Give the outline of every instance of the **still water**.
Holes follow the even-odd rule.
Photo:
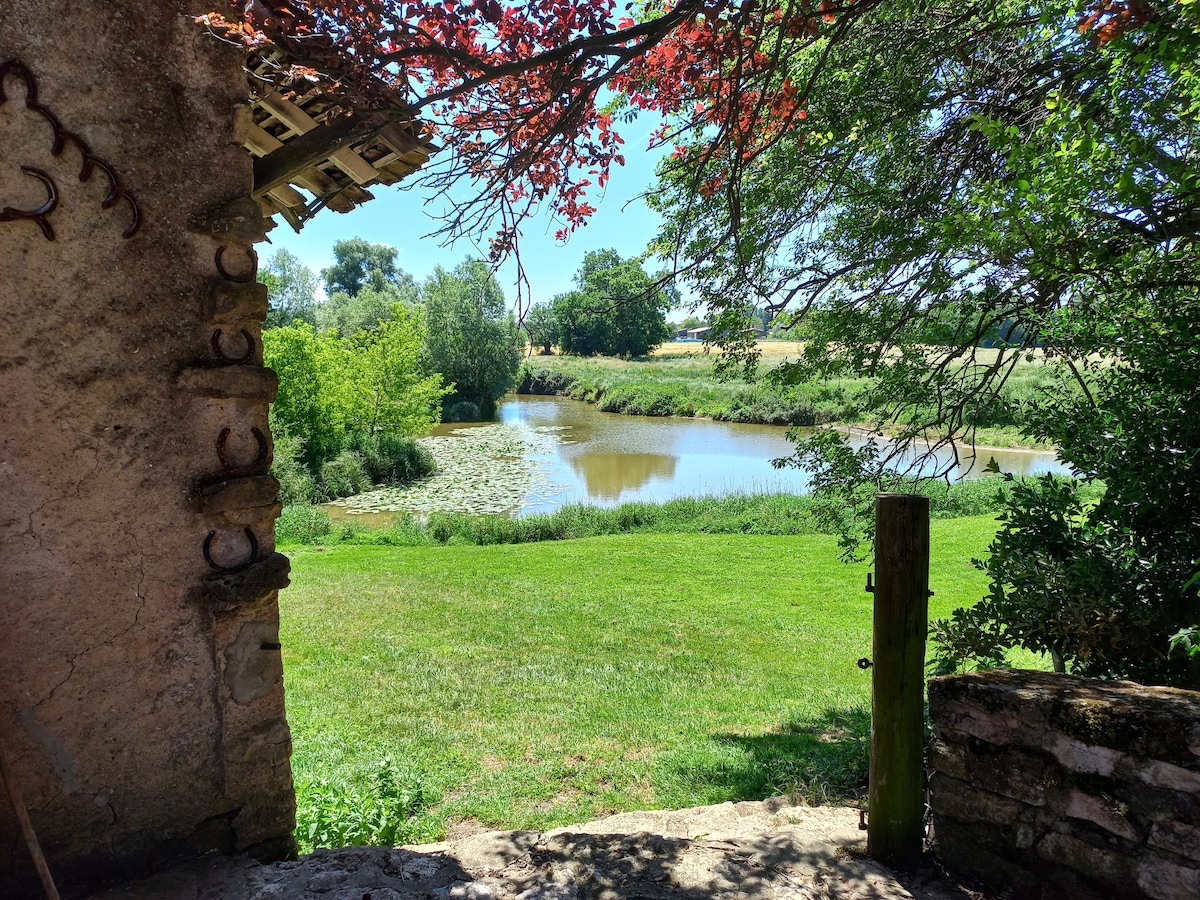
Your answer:
[[[502,402],[498,413],[502,424],[559,430],[561,441],[541,457],[557,490],[553,496],[539,499],[521,512],[545,512],[571,502],[608,507],[630,501],[660,501],[682,496],[720,495],[736,492],[805,492],[810,475],[794,468],[774,469],[770,460],[790,456],[794,448],[786,438],[786,426],[743,425],[692,419],[639,417],[599,412],[592,404],[555,397],[521,396]],[[1007,450],[979,450],[980,461],[966,477],[976,476],[992,455],[1003,471],[1024,475],[1066,471],[1051,453]],[[857,447],[865,439],[851,438]],[[973,460],[963,460],[964,468]]]

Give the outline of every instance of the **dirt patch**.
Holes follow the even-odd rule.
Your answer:
[[[319,851],[300,861],[260,865],[244,859],[212,858],[92,897],[98,900],[299,900],[317,895],[334,900],[614,900],[621,898],[656,898],[666,900],[980,900],[980,896],[950,882],[931,866],[901,877],[865,857],[865,835],[858,827],[858,812],[847,807],[798,807],[798,798],[777,798],[761,802],[730,803],[686,810],[627,813],[547,832],[484,832],[429,845],[399,848],[350,848]]]

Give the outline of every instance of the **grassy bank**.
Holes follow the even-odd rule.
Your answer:
[[[837,501],[805,495],[781,494],[738,494],[715,497],[681,498],[661,503],[628,503],[610,509],[572,504],[552,512],[516,518],[500,515],[475,515],[432,511],[423,519],[397,512],[391,528],[367,528],[350,521],[333,522],[319,506],[287,506],[277,524],[276,537],[279,546],[325,545],[428,546],[438,544],[515,544],[633,533],[680,533],[798,535],[833,533],[847,510]],[[953,483],[898,480],[890,489],[906,492],[918,491],[929,497],[932,518],[944,519],[1000,512],[1013,484],[997,478]]]
[[[468,819],[488,827],[544,828],[638,807],[679,807],[800,790],[814,800],[858,797],[865,780],[869,679],[854,664],[870,650],[870,597],[862,591],[866,566],[841,564],[834,538],[820,535],[635,534],[512,546],[342,546],[293,550],[292,587],[281,595],[282,634],[302,840],[320,845],[369,840],[406,841],[436,839],[453,823]],[[992,516],[933,523],[932,613],[937,616],[981,596],[986,585],[969,560],[982,554],[996,527]]]
[[[865,397],[871,383],[868,379],[840,379],[828,384],[807,384],[779,387],[760,381],[753,384],[719,381],[714,375],[715,355],[690,352],[672,354],[669,344],[646,360],[552,356],[529,357],[520,376],[519,393],[556,394],[595,404],[602,411],[633,415],[699,417],[742,423],[783,425],[869,425]],[[1019,432],[1022,400],[1031,398],[1050,378],[1046,365],[1037,360],[1022,363],[1006,383],[1001,403],[980,412],[977,440],[982,444],[1000,447],[1032,445]],[[784,354],[764,353],[761,369],[767,372],[787,358]]]

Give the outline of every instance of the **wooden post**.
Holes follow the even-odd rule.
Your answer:
[[[929,544],[929,501],[925,496],[887,493],[877,495],[874,606],[872,708],[868,835],[868,855],[886,865],[905,868],[918,862],[922,852],[924,825],[924,665],[928,615]]]

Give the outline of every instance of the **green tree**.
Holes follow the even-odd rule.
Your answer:
[[[490,415],[497,400],[514,386],[521,357],[516,319],[506,306],[503,292],[488,266],[481,260],[468,258],[449,272],[438,265],[422,286],[429,368],[453,385],[453,393],[447,402],[448,407],[461,402],[473,403],[483,415]]]
[[[800,382],[853,374],[873,377],[870,414],[896,436],[896,453],[859,458],[853,467],[831,442],[799,447],[798,458],[882,483],[901,452],[932,433],[943,443],[972,442],[976,428],[1004,406],[999,390],[1028,351],[1041,346],[1059,380],[1043,396],[1022,400],[1027,433],[1057,443],[1061,459],[1108,486],[1103,503],[1083,509],[1070,488],[1050,483],[1019,492],[987,566],[994,582],[987,602],[944,626],[951,655],[1021,646],[1055,653],[1076,672],[1194,683],[1196,668],[1169,658],[1169,635],[1200,618],[1186,583],[1196,569],[1195,425],[1200,413],[1193,344],[1200,279],[1200,82],[1193,73],[1200,42],[1194,4],[1153,4],[1153,17],[1080,28],[1076,3],[921,3],[862,5],[852,27],[780,54],[791,84],[804,86],[804,116],[776,134],[751,158],[685,146],[663,170],[658,203],[667,220],[662,245],[681,249],[697,292],[719,313],[759,305],[796,312],[811,341],[799,361],[779,368],[775,378]],[[753,345],[732,339],[728,364],[753,364]]]
[[[349,340],[332,333],[320,333],[300,324],[264,332],[264,355],[266,363],[280,374],[279,396],[271,408],[271,427],[303,442],[304,457],[313,471],[345,449],[355,436],[386,432],[419,436],[438,420],[439,401],[446,392],[439,375],[426,373],[420,312],[400,307],[378,329],[361,332]]]
[[[673,284],[651,278],[637,259],[622,259],[615,249],[588,252],[576,277],[577,290],[557,296],[552,302],[552,309],[557,323],[560,348],[565,353],[580,355],[642,356],[671,336],[666,323],[666,313],[676,304],[678,297]]]
[[[317,464],[337,452],[341,444],[342,427],[336,385],[340,380],[341,353],[338,341],[315,333],[308,325],[294,324],[263,332],[264,362],[279,374],[279,391],[270,411],[271,428],[300,440],[305,458],[312,464]]]
[[[546,303],[539,303],[531,306],[522,321],[522,325],[528,336],[531,345],[541,348],[539,352],[543,355],[550,355],[552,351],[552,346],[558,342],[558,324],[552,306]]]
[[[339,291],[329,296],[327,300],[316,305],[316,324],[322,332],[334,332],[348,337],[364,330],[378,329],[382,323],[391,317],[398,304],[404,307],[413,307],[419,301],[419,290],[412,276],[405,272],[398,272],[398,283],[384,282],[380,288],[371,283],[363,287],[354,295]]]
[[[402,274],[395,264],[398,249],[382,244],[373,244],[359,237],[336,242],[333,249],[335,260],[333,265],[323,270],[321,274],[326,284],[326,290],[329,295],[339,292],[355,297],[366,285],[382,291],[387,283],[401,286]]]
[[[397,305],[388,319],[381,322],[378,329],[358,332],[349,342],[354,400],[343,414],[347,431],[370,434],[386,432],[419,436],[436,423],[441,400],[451,389],[443,386],[441,374],[426,374],[425,331],[421,324],[422,311]]]
[[[267,286],[269,309],[263,328],[272,328],[302,323],[312,327],[317,323],[315,311],[317,282],[312,271],[302,264],[298,257],[284,249],[279,249],[272,256],[259,279]]]

